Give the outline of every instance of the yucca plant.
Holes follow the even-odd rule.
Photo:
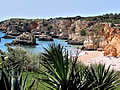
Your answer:
[[[11,90],[11,87],[9,83],[10,83],[9,80],[8,76],[5,72],[4,70],[0,69],[0,90]]]
[[[12,74],[8,75],[8,73],[7,75],[5,71],[1,69],[0,72],[1,70],[0,75],[0,90],[31,90],[31,89],[35,82],[35,80],[33,81],[29,87],[26,87],[27,82],[28,74],[26,75],[24,81],[23,78],[22,74],[20,75],[21,74],[17,71],[18,72],[12,71]]]
[[[30,90],[34,84],[35,82],[35,80],[33,80],[33,81],[29,87],[26,87],[27,82],[28,74],[26,75],[24,80],[23,81],[23,76],[21,72],[21,68],[14,67],[10,67],[10,69],[8,65],[5,65],[6,61],[6,57],[8,57],[6,55],[1,53],[1,59],[0,57],[1,62],[0,67],[0,90],[26,90],[26,89]]]
[[[113,70],[110,70],[110,66],[106,68],[105,65],[104,63],[104,65],[100,64],[96,65],[98,64],[95,64],[90,66],[87,75],[88,73],[87,78],[91,84],[92,83],[93,83],[91,88],[92,90],[94,87],[94,90],[109,90],[117,88],[120,84],[120,82],[119,84],[120,80],[118,76],[119,73]],[[92,82],[94,81],[95,83]]]
[[[26,86],[28,77],[28,72],[26,75],[24,79],[23,78],[23,74],[18,72],[19,71],[15,72],[12,72],[11,83],[11,90],[31,90],[31,89],[33,86],[35,82],[35,81],[34,79],[28,87]]]
[[[45,79],[39,79],[45,82],[51,86],[49,88],[61,90],[77,90],[79,87],[79,89],[83,87],[83,83],[84,84],[82,80],[84,77],[85,76],[84,73],[85,72],[87,71],[87,67],[83,65],[79,65],[83,68],[83,71],[80,72],[78,68],[77,60],[77,56],[75,57],[69,57],[68,52],[67,50],[63,48],[64,47],[59,44],[57,45],[55,44],[50,44],[48,49],[47,50],[46,48],[44,53],[42,53],[42,60],[41,65],[45,67],[46,71],[40,71],[42,72],[41,74],[45,76]]]
[[[76,62],[77,61],[72,62],[72,59],[69,59],[68,56],[68,52],[65,50],[63,50],[63,46],[59,45],[56,46],[55,44],[50,44],[49,49],[45,49],[45,53],[42,53],[42,63],[41,61],[42,67],[43,65],[46,69],[46,71],[41,71],[41,73],[43,76],[44,74],[46,79],[39,79],[49,84],[50,85],[52,86],[48,88],[52,88],[53,90],[53,88],[65,90],[68,88],[72,88],[71,87],[70,83],[73,83],[70,81],[74,81],[71,79],[75,79],[75,78],[73,78],[71,77],[75,74],[76,76],[76,72],[74,72],[75,69],[76,68],[72,66],[74,65],[75,67]],[[75,88],[77,85],[77,83],[75,83],[74,86]],[[78,79],[76,77],[76,79],[76,80],[80,80]],[[73,72],[71,72],[72,70]],[[73,89],[73,86],[72,87]]]
[[[39,80],[43,81],[48,84],[46,86],[51,89],[64,90],[106,90],[116,88],[118,84],[120,83],[116,81],[118,80],[117,74],[114,70],[110,71],[110,67],[109,66],[106,70],[105,67],[105,65],[92,65],[89,67],[77,62],[77,56],[75,57],[69,57],[68,52],[68,51],[63,48],[64,47],[59,44],[57,45],[55,44],[50,44],[48,49],[45,49],[45,52],[42,53],[42,58],[41,65],[44,66],[45,70],[44,71],[42,70],[40,74],[44,76],[45,77],[40,78]]]

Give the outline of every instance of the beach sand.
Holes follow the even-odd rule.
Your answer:
[[[120,71],[120,58],[112,57],[105,56],[104,57],[103,52],[99,51],[84,51],[84,55],[81,55],[78,57],[78,61],[84,63],[86,65],[95,64],[99,64],[99,63],[107,65],[106,66],[107,68],[110,64],[111,65],[111,69],[113,69],[117,71]]]
[[[96,51],[83,51],[82,54],[84,52],[84,55],[80,55],[78,59],[78,61],[79,61],[85,64],[88,64],[90,59],[93,58],[94,58],[101,55],[102,53],[103,52]]]

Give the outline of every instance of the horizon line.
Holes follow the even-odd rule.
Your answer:
[[[61,16],[61,18],[74,17],[80,16],[83,17],[89,17],[102,16],[103,15],[113,13],[114,14],[117,12],[111,12],[107,13],[98,14],[90,15],[81,15],[83,14],[79,15],[74,15],[66,16],[68,15],[64,16],[66,15],[62,16],[63,15],[59,16],[52,16],[42,17],[38,17],[34,16],[36,17],[32,16],[34,17],[28,16],[6,16],[2,18],[0,18],[0,22],[3,21],[11,19],[47,19],[54,18],[52,19],[56,18],[60,18]],[[117,13],[118,15],[120,12]]]

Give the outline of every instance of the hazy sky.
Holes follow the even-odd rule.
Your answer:
[[[120,0],[1,0],[0,3],[0,20],[2,20],[13,17],[17,17],[32,18],[47,18],[51,17],[68,16],[75,16],[79,15],[82,16],[86,16],[101,15],[107,13],[112,13],[110,12],[116,13],[114,12],[120,13]]]

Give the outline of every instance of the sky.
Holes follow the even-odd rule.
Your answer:
[[[59,17],[76,16],[91,16],[102,15],[108,13],[120,13],[120,0],[1,0],[0,3],[0,21],[3,20],[5,20],[11,18],[50,18]]]

